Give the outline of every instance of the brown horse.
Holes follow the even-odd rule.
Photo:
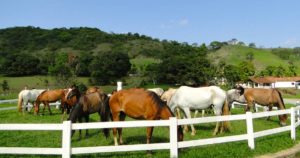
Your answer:
[[[40,103],[42,103],[44,104],[43,113],[43,115],[46,107],[47,107],[51,115],[52,113],[49,104],[50,103],[55,102],[59,100],[61,100],[61,107],[63,110],[64,112],[66,100],[66,95],[68,92],[68,90],[66,89],[56,89],[54,90],[47,90],[43,92],[37,97],[34,107],[34,112],[36,115],[39,111],[39,107]]]
[[[263,106],[267,106],[269,109],[270,112],[274,106],[278,107],[278,109],[285,109],[285,105],[282,98],[281,94],[277,89],[273,89],[253,88],[244,89],[244,88],[240,86],[236,88],[240,93],[240,95],[244,95],[244,97],[247,103],[247,106],[245,107],[245,111],[249,111],[251,106],[255,111],[255,103],[256,103]],[[280,123],[282,126],[286,125],[287,115],[285,114],[283,115],[279,115]]]
[[[166,104],[160,99],[158,95],[153,92],[148,91],[143,89],[139,89],[133,88],[134,89],[121,90],[112,94],[109,101],[109,105],[111,110],[112,116],[112,121],[124,121],[126,115],[132,118],[137,119],[154,120],[165,119],[169,119],[169,117],[174,117],[174,115]],[[153,127],[147,127],[147,143],[150,143],[151,137],[152,137]],[[183,141],[183,132],[181,126],[178,126],[178,140]],[[113,132],[115,145],[118,145],[117,137],[116,136],[118,130],[114,127]],[[122,128],[118,128],[119,140],[120,144],[124,143],[123,142],[122,137]]]
[[[89,94],[81,95],[78,89],[75,88],[70,91],[67,97],[68,100],[75,96],[78,101],[75,106],[72,110],[69,116],[68,120],[71,120],[72,123],[76,123],[78,119],[80,123],[82,122],[82,118],[85,118],[85,122],[89,122],[89,114],[92,114],[98,112],[99,116],[101,117],[101,121],[108,121],[109,119],[110,111],[108,103],[109,98],[108,97],[105,93],[98,91]],[[108,129],[104,129],[103,131],[106,137],[108,137],[109,133]],[[79,136],[81,139],[81,130],[79,130]],[[86,130],[86,136],[88,136],[88,130]],[[73,135],[75,131],[72,131],[72,135]]]

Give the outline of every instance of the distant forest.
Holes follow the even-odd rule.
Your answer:
[[[247,80],[248,76],[259,75],[279,75],[274,73],[278,68],[269,69],[264,72],[256,72],[253,63],[249,60],[241,61],[240,65],[232,65],[222,62],[214,64],[207,58],[207,54],[211,53],[231,43],[225,42],[213,41],[209,45],[181,43],[176,41],[162,40],[156,39],[136,33],[119,34],[111,33],[107,33],[96,28],[78,27],[80,28],[65,28],[45,29],[30,26],[26,27],[16,27],[0,29],[0,74],[3,76],[16,76],[49,75],[54,76],[63,81],[80,76],[86,76],[91,78],[90,81],[95,84],[109,84],[121,78],[132,76],[138,76],[141,83],[159,83],[193,85],[196,86],[200,85],[215,84],[217,78],[225,78],[231,83],[241,80]],[[282,49],[278,48],[273,51],[276,55],[285,60],[293,56],[299,56],[300,52],[298,48],[292,49]],[[283,70],[280,76],[296,76],[296,66]],[[243,42],[239,42],[238,45],[255,48],[254,42],[246,46]]]

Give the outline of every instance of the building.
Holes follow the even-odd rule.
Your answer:
[[[251,77],[249,78],[249,82],[245,84],[242,85],[246,87],[261,88],[291,88],[300,89],[300,77],[279,77],[267,76],[265,77]]]

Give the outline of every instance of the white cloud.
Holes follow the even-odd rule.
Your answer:
[[[286,47],[299,47],[300,45],[300,40],[296,38],[291,38],[287,39],[287,40],[283,42],[283,46]]]

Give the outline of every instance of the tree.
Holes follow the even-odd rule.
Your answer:
[[[1,84],[3,92],[7,92],[5,91],[9,90],[9,86],[7,80],[3,80],[2,84]]]
[[[251,44],[250,42],[248,46],[252,48],[256,48],[256,47],[255,43],[252,42]]]
[[[92,80],[93,83],[98,84],[109,84],[114,83],[122,77],[126,76],[131,66],[128,55],[124,53],[120,52],[105,52],[95,57],[92,61],[90,65]]]
[[[209,45],[212,50],[217,50],[221,48],[224,44],[222,42],[214,41],[209,44],[211,45]]]
[[[226,65],[224,71],[224,75],[229,85],[232,87],[236,84],[235,83],[241,80],[239,74],[239,68],[237,66],[231,65]]]
[[[252,62],[242,61],[244,62],[241,62],[238,66],[239,74],[238,72],[239,76],[239,77],[241,81],[246,82],[249,78],[249,77],[254,75],[255,73],[255,68]]]
[[[61,85],[62,86],[67,87],[74,83],[75,77],[74,72],[72,72],[71,68],[68,64],[68,55],[65,53],[58,53],[55,59],[55,63],[52,65],[50,65],[48,70],[49,74],[55,77],[57,84]]]
[[[254,56],[253,52],[248,52],[246,55],[246,59],[251,62],[252,60],[253,62]]]

